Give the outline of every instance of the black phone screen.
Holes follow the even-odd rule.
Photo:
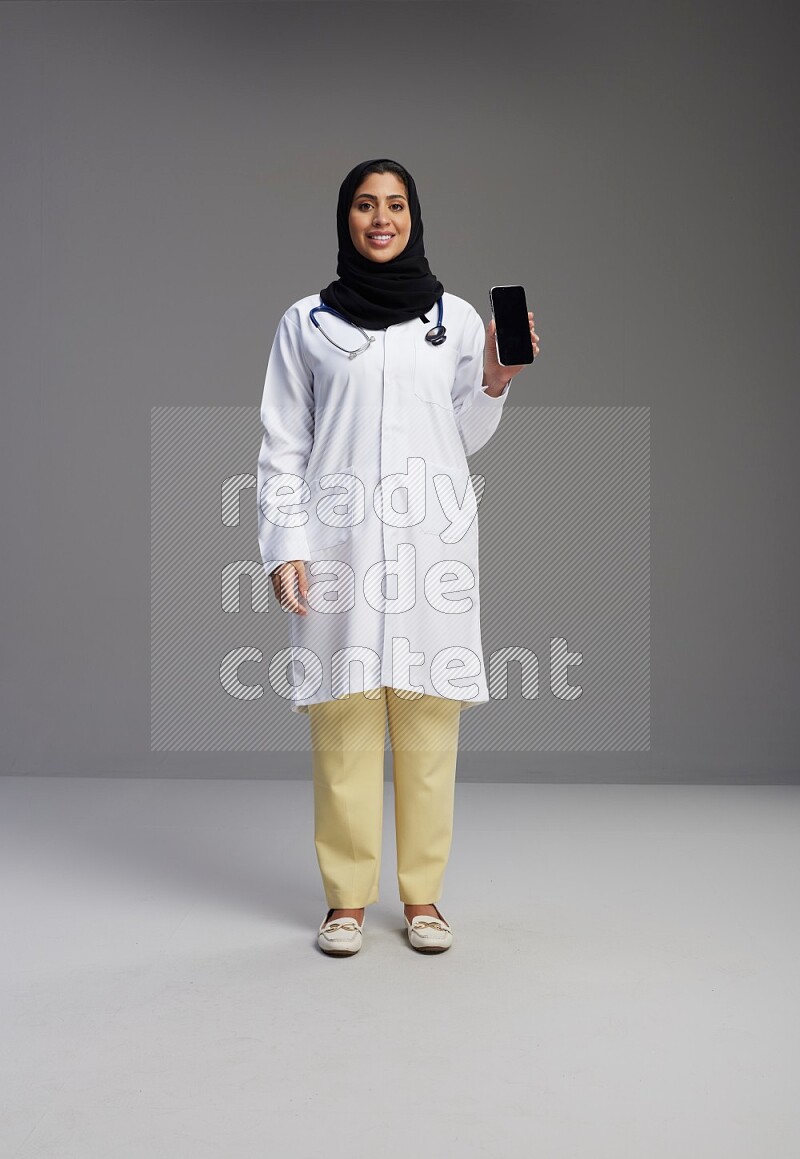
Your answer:
[[[533,363],[534,358],[525,292],[521,284],[512,286],[496,286],[491,288],[490,299],[496,327],[496,339],[498,358],[502,365],[509,366]]]

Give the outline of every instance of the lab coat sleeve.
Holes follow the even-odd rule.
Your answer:
[[[258,534],[261,557],[268,574],[276,567],[290,560],[310,558],[304,524],[307,520],[307,508],[303,502],[308,496],[305,475],[313,441],[314,425],[313,375],[303,356],[301,330],[285,313],[279,324],[269,356],[260,411],[263,434],[258,461],[257,482]],[[282,481],[276,478],[282,475],[290,476]]]
[[[505,401],[509,393],[510,381],[499,396],[493,397],[483,389],[485,329],[482,319],[476,310],[472,309],[464,331],[451,393],[457,424],[466,456],[471,455],[487,443],[499,425]]]

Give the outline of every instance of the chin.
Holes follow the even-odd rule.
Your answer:
[[[405,246],[394,246],[389,250],[374,250],[367,244],[362,252],[372,260],[380,263],[387,261],[401,253]]]

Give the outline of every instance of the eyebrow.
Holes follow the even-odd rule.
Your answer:
[[[377,200],[374,194],[364,193],[355,196],[353,201],[357,200],[366,199]],[[389,200],[401,199],[406,200],[408,199],[402,194],[393,194],[388,196]]]

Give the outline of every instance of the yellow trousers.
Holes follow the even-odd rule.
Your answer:
[[[439,901],[452,840],[456,765],[461,702],[431,695],[409,694],[384,686],[308,707],[313,757],[315,845],[328,908],[361,908],[378,901],[384,793],[384,751],[387,716],[392,751],[398,886],[401,901],[414,905]]]

